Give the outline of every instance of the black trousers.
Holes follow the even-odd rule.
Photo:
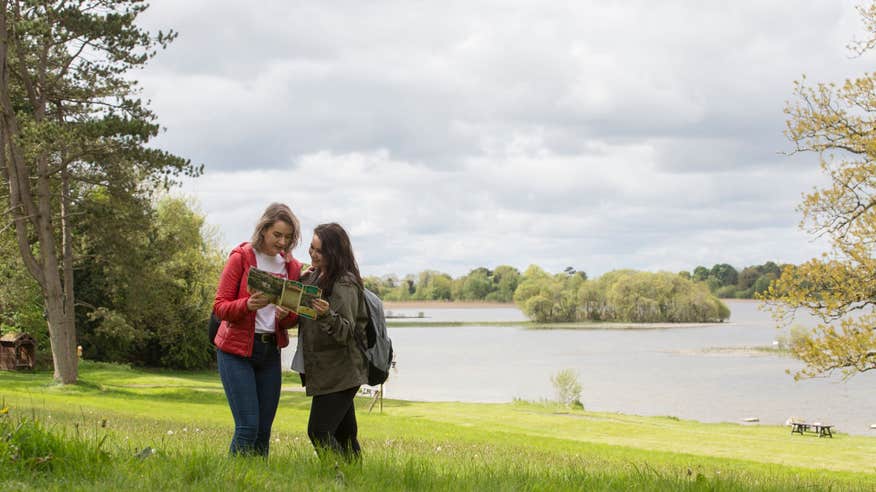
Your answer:
[[[359,387],[349,389],[324,395],[313,396],[308,425],[308,435],[316,450],[321,455],[327,450],[334,451],[350,461],[360,456],[360,447],[357,437],[358,430],[355,413],[354,399]]]

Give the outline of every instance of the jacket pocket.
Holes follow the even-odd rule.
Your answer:
[[[313,338],[312,346],[314,351],[319,352],[330,352],[338,350],[345,350],[346,346],[339,343],[331,336],[321,331],[320,327],[316,326],[307,334],[312,334]]]
[[[313,359],[312,364],[308,364],[307,372],[308,382],[311,388],[316,390],[323,389],[344,389],[338,387],[349,380],[351,374],[354,370],[346,347],[340,347],[331,349],[317,351],[313,355]]]

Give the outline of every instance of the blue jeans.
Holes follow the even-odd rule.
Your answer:
[[[255,340],[251,357],[243,357],[227,353],[217,349],[217,359],[219,372],[235,423],[235,429],[230,448],[230,454],[253,454],[267,456],[269,451],[271,429],[278,405],[281,386],[281,363],[280,350],[272,343],[266,343]]]

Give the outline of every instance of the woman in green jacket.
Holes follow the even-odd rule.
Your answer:
[[[329,450],[339,453],[348,460],[357,459],[360,453],[354,404],[354,398],[360,386],[367,383],[367,363],[362,347],[365,339],[365,328],[368,316],[363,296],[363,284],[348,235],[339,224],[321,224],[315,228],[309,251],[312,261],[312,268],[300,278],[303,283],[316,285],[322,289],[324,298],[314,300],[312,306],[319,313],[316,320],[300,317],[298,349],[293,360],[293,369],[301,373],[307,396],[313,396],[308,426],[308,436],[319,453]]]

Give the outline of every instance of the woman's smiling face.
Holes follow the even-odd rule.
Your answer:
[[[313,267],[318,268],[322,265],[322,253],[321,249],[322,245],[320,238],[315,234],[314,234],[310,245],[309,252],[311,258],[311,262]]]
[[[282,220],[278,220],[263,232],[263,243],[264,253],[269,255],[284,254],[288,245],[293,241],[293,227]]]

